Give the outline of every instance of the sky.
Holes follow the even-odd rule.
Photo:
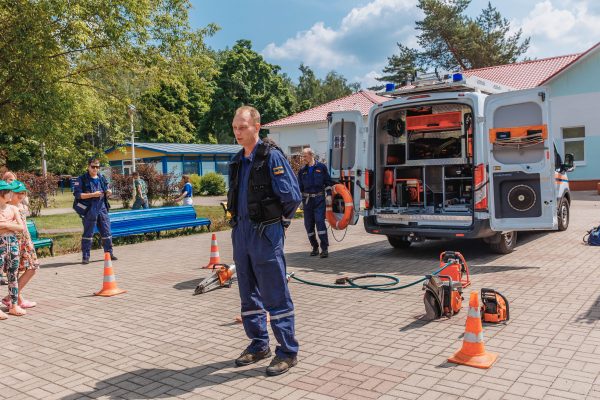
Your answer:
[[[198,28],[214,22],[221,30],[205,41],[214,49],[222,49],[233,46],[238,39],[248,39],[252,41],[253,49],[263,55],[268,62],[282,66],[282,71],[296,80],[299,74],[298,68],[301,63],[310,66],[321,79],[331,70],[339,72],[351,82],[358,82],[365,88],[378,84],[374,77],[380,76],[389,56],[397,52],[397,42],[413,47],[417,47],[415,21],[423,17],[416,5],[418,0],[191,0],[193,7],[189,14],[192,26]],[[600,41],[600,0],[491,0],[491,2],[510,23],[513,30],[523,29],[523,37],[531,37],[531,42],[526,56],[530,58],[543,58],[582,52]],[[474,17],[487,6],[488,0],[472,0],[468,13]]]

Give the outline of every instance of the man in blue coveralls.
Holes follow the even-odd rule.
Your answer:
[[[297,180],[283,152],[279,148],[259,140],[260,114],[254,107],[244,106],[237,109],[232,124],[236,140],[244,148],[231,160],[229,173],[228,210],[231,214],[233,252],[241,300],[241,313],[244,329],[251,343],[234,362],[238,366],[245,366],[271,356],[266,317],[269,312],[273,332],[278,343],[276,355],[266,370],[267,375],[272,376],[284,373],[297,364],[298,343],[295,337],[294,316],[294,307],[288,288],[286,276],[286,262],[284,256],[284,232],[289,226],[301,199]]]
[[[118,259],[113,255],[112,242],[108,212],[110,207],[108,199],[112,193],[105,177],[99,174],[100,163],[98,159],[93,158],[88,161],[88,172],[80,176],[74,184],[74,202],[73,207],[82,219],[83,225],[83,232],[81,244],[82,250],[82,264],[89,264],[90,254],[93,239],[94,227],[97,226],[101,236],[103,245],[104,252],[110,252],[112,261]]]
[[[315,152],[310,148],[303,149],[303,155],[306,165],[298,171],[298,179],[303,198],[304,212],[304,224],[312,249],[310,256],[315,256],[319,255],[319,243],[316,238],[317,234],[319,236],[321,251],[320,257],[324,258],[328,257],[328,240],[327,229],[325,223],[326,204],[330,205],[332,201],[331,194],[331,189],[332,181],[327,168],[324,164],[315,160]]]

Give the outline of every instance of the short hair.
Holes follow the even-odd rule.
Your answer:
[[[132,173],[133,178],[134,177],[139,177],[139,172],[135,171]]]
[[[4,198],[8,193],[11,193],[11,190],[0,190],[0,197]]]
[[[182,174],[182,178],[184,181],[188,181],[190,180],[190,176],[186,174],[184,174],[183,176]]]
[[[314,156],[316,155],[314,150],[310,147],[307,147],[302,150],[303,154],[304,152],[309,153],[312,157],[316,157]]]
[[[235,116],[248,112],[254,123],[261,123],[261,118],[260,114],[257,109],[251,106],[244,105],[236,109],[235,114]]]
[[[88,166],[95,162],[101,163],[100,162],[100,160],[96,157],[92,157],[88,159]]]

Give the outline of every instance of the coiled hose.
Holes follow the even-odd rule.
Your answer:
[[[333,285],[314,282],[297,277],[293,273],[288,276],[296,281],[313,286],[337,289],[362,289],[374,291],[391,291],[404,289],[423,282],[428,279],[426,276],[410,283],[400,285],[400,279],[396,276],[385,274],[370,274],[360,275],[353,277],[344,278],[344,284],[337,284]],[[369,278],[381,278],[388,279],[390,282],[375,284],[359,284],[354,281]],[[437,275],[453,263],[447,263],[430,274],[434,276]]]

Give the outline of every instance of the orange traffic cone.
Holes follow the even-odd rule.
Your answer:
[[[472,291],[470,296],[468,312],[462,348],[453,355],[448,361],[454,363],[485,369],[490,368],[496,360],[498,355],[494,353],[489,353],[485,351],[485,347],[483,341],[483,334],[480,310],[478,291]]]
[[[98,292],[94,293],[94,295],[107,297],[114,296],[119,294],[126,293],[126,291],[122,290],[117,287],[116,279],[112,267],[111,256],[109,252],[104,253],[104,274],[103,285],[102,289]]]
[[[210,253],[210,257],[208,265],[202,268],[207,268],[214,269],[214,265],[217,264],[221,264],[216,236],[217,235],[213,233],[212,235]]]

